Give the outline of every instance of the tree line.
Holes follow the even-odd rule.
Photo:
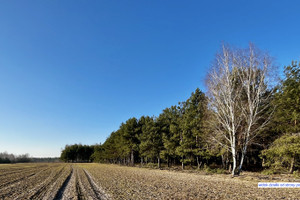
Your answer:
[[[238,175],[243,170],[260,170],[264,167],[275,173],[285,171],[293,172],[299,170],[300,160],[300,69],[300,64],[294,62],[290,65],[285,67],[283,80],[276,81],[272,58],[266,53],[258,49],[251,43],[248,48],[243,49],[233,48],[227,45],[223,45],[217,54],[207,75],[206,83],[208,91],[204,93],[198,87],[187,100],[165,109],[157,116],[143,116],[138,119],[133,117],[122,123],[117,131],[112,132],[103,144],[90,146],[82,145],[69,145],[62,151],[61,158],[66,161],[87,161],[113,163],[128,165],[156,163],[160,169],[162,163],[167,166],[181,165],[182,170],[186,167],[195,168],[211,167],[229,170],[234,175]]]
[[[18,155],[10,154],[6,152],[2,152],[1,154],[0,152],[0,163],[21,163],[30,162],[31,160],[29,156],[29,154]]]
[[[5,152],[1,152],[3,153],[0,153],[0,164],[18,163],[39,163],[43,162],[47,163],[52,162],[60,162],[60,158],[56,157],[43,157],[45,158],[30,157],[29,154],[16,155],[9,153]]]
[[[66,145],[64,149],[62,151],[60,158],[62,161],[69,162],[90,162],[91,160],[91,156],[94,152],[94,146],[84,145],[79,144],[76,144],[72,145]]]

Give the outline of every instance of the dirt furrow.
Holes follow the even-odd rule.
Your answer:
[[[80,200],[84,200],[85,198],[83,194],[81,183],[79,180],[79,177],[76,169],[76,178],[75,183],[76,181],[76,187],[77,199]]]
[[[14,184],[23,180],[31,177],[36,175],[41,172],[46,170],[50,168],[45,168],[47,169],[42,169],[38,171],[34,170],[29,170],[31,171],[25,172],[17,175],[15,174],[11,174],[8,178],[7,176],[6,180],[1,181],[0,186],[0,188],[3,188],[12,184]]]
[[[59,199],[66,200],[77,200],[78,198],[76,184],[76,170],[72,168],[72,170],[70,174],[64,182],[63,184],[57,193],[54,199],[55,200],[61,200]]]
[[[25,175],[20,175],[14,179],[9,177],[7,181],[0,183],[0,188],[2,188],[15,183],[20,181],[26,178],[28,178],[36,174],[37,173],[33,172],[29,174],[24,176]]]
[[[110,199],[108,195],[104,192],[104,190],[97,185],[94,180],[92,176],[84,169],[83,170],[94,192],[98,198],[98,199],[102,199],[105,200]]]
[[[51,174],[46,180],[39,184],[30,191],[29,190],[29,195],[22,196],[21,198],[36,199],[45,199],[45,196],[49,188],[56,181],[58,177],[60,177],[65,167],[64,165],[62,168],[61,168],[57,171],[54,169]]]
[[[299,193],[298,189],[265,189],[257,188],[257,180],[240,179],[239,177],[233,179],[226,175],[206,175],[195,173],[184,173],[175,171],[159,170],[125,167],[115,165],[74,163],[70,164],[58,163],[57,164],[35,165],[40,167],[34,171],[35,174],[31,176],[27,169],[28,164],[24,166],[24,174],[7,176],[7,180],[0,181],[0,185],[4,183],[11,183],[4,187],[0,187],[0,199],[7,200],[11,200],[36,199],[41,200],[45,199],[50,200],[66,199],[71,200],[85,200],[89,199],[93,200],[100,199],[228,199],[232,200],[237,199],[298,199]],[[7,172],[17,169],[7,167]],[[22,177],[24,177],[21,181],[13,182]]]
[[[17,169],[7,172],[2,172],[1,170],[0,177],[1,178],[5,176],[12,175],[20,173],[21,175],[21,173],[25,173],[29,171],[35,170],[36,168],[34,167],[30,167],[32,168],[24,169]]]
[[[100,189],[95,183],[92,178],[84,169],[80,168],[78,170],[78,175],[79,179],[78,180],[80,188],[80,189],[83,193],[84,199],[92,199],[90,200],[97,199],[108,199],[107,195],[105,195],[105,193],[100,190]]]
[[[47,188],[47,192],[44,194],[43,199],[47,200],[51,199],[55,199],[55,198],[58,194],[61,188],[63,188],[63,185],[66,181],[71,175],[72,170],[70,166],[68,167],[66,167],[58,178],[52,182],[50,186]]]
[[[86,199],[84,200],[91,199],[97,199],[97,198],[88,182],[86,177],[83,172],[82,169],[78,169],[77,172],[78,182],[79,196],[80,199]]]
[[[51,170],[51,168],[47,168],[39,171],[32,176],[31,176],[21,179],[18,181],[6,186],[7,187],[1,187],[0,190],[0,199],[18,199],[18,196],[23,194],[27,192],[43,178],[47,177],[48,173],[48,170]]]
[[[44,168],[48,166],[44,164],[33,164],[31,163],[27,165],[29,166],[25,166],[25,167],[21,164],[14,164],[14,166],[10,166],[10,170],[7,170],[7,168],[3,169],[0,169],[0,178],[3,178],[1,177],[6,176],[14,174],[14,175],[20,173],[24,173],[32,171],[35,171],[41,168]]]

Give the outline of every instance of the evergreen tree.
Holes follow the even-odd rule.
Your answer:
[[[171,161],[175,162],[177,157],[175,149],[179,146],[180,137],[179,136],[180,131],[179,122],[179,111],[177,107],[178,106],[172,106],[169,108],[164,109],[162,113],[159,115],[158,120],[161,125],[161,131],[163,144],[164,148],[161,152],[161,156],[164,160],[168,161],[167,162],[169,168],[170,166]]]
[[[125,150],[124,154],[128,155],[128,161],[130,161],[131,165],[134,165],[134,156],[135,154],[138,150],[138,142],[139,144],[138,137],[138,126],[137,119],[133,117],[133,118],[128,119],[125,124],[122,124],[120,128],[121,130],[123,144],[125,145],[124,151]]]
[[[158,167],[160,168],[161,161],[160,158],[160,154],[163,147],[162,138],[162,136],[160,130],[160,125],[157,121],[157,120],[153,118],[148,117],[145,119],[145,123],[142,128],[142,132],[140,138],[140,154],[141,156],[146,158],[147,159],[153,159],[151,160],[157,159]]]
[[[205,138],[206,130],[204,120],[206,113],[207,103],[205,95],[198,87],[191,95],[191,97],[185,102],[181,103],[182,117],[181,116],[180,127],[181,131],[180,140],[180,146],[177,147],[177,154],[181,156],[182,168],[184,168],[184,164],[193,164],[196,160],[199,169],[201,165],[201,157],[207,156],[207,149],[205,149]]]
[[[300,63],[292,62],[292,65],[286,66],[284,71],[285,77],[281,84],[277,93],[275,97],[275,105],[277,106],[275,114],[274,119],[277,125],[276,127],[278,132],[285,133],[295,133],[300,132]]]
[[[292,173],[295,169],[295,167],[299,167],[300,165],[300,135],[299,133],[297,134],[286,134],[279,138],[275,140],[273,144],[271,145],[269,149],[262,151],[262,157],[266,159],[265,161],[265,165],[270,167],[275,171],[279,170],[280,172],[284,167],[289,168],[289,172]]]
[[[75,145],[66,145],[61,154],[60,159],[66,162],[90,162],[91,160],[91,156],[94,152],[94,147],[92,146],[77,144],[73,144]]]

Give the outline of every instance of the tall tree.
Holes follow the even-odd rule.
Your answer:
[[[180,130],[179,123],[179,111],[177,107],[178,106],[172,106],[169,108],[164,109],[162,113],[159,115],[158,120],[160,122],[161,126],[162,139],[164,148],[161,152],[161,154],[162,158],[166,160],[169,168],[172,160],[174,162],[176,159],[176,149],[179,145],[180,138],[179,137]]]
[[[231,152],[233,161],[232,175],[239,174],[241,171],[244,159],[249,145],[259,132],[268,123],[269,118],[265,119],[262,114],[269,106],[268,104],[271,94],[268,87],[268,72],[272,67],[272,63],[268,54],[262,53],[252,45],[250,44],[248,49],[234,49],[223,45],[220,53],[216,55],[215,61],[207,78],[207,84],[209,92],[210,105],[214,115],[214,119],[212,125],[215,134],[214,139],[219,142]],[[239,166],[236,171],[237,163],[239,157]]]
[[[124,153],[128,155],[132,166],[133,164],[134,166],[134,155],[138,150],[138,142],[139,144],[138,137],[138,123],[137,119],[133,117],[133,118],[128,119],[124,125],[123,122],[120,128],[122,132],[122,135],[123,143],[128,151]]]
[[[148,117],[145,119],[145,123],[142,129],[142,133],[140,137],[140,142],[141,140],[140,147],[140,152],[141,156],[146,158],[149,159],[157,159],[158,167],[160,168],[161,161],[160,158],[160,154],[163,147],[162,138],[162,136],[160,130],[160,124],[156,121],[158,120]]]
[[[206,120],[208,116],[207,107],[207,99],[205,94],[198,88],[192,93],[191,97],[187,100],[188,107],[184,117],[186,122],[187,123],[188,123],[191,128],[192,135],[194,142],[193,152],[193,156],[196,158],[198,169],[200,168],[202,161],[203,158],[208,158],[207,140],[207,134],[208,128],[207,130]]]
[[[193,163],[196,161],[199,169],[201,165],[200,159],[201,161],[201,156],[203,156],[205,151],[204,142],[205,136],[206,130],[205,132],[205,127],[204,118],[206,114],[207,103],[205,95],[198,87],[191,95],[191,96],[186,102],[182,103],[183,108],[184,112],[180,121],[181,135],[180,145],[177,149],[178,154],[182,156],[182,169],[184,166],[184,164]]]
[[[284,73],[285,75],[284,80],[282,80],[281,84],[278,91],[275,96],[276,111],[274,115],[274,120],[276,123],[276,127],[279,132],[284,133],[295,133],[300,132],[300,63],[292,62],[291,65],[285,67]]]
[[[91,156],[94,152],[94,147],[92,146],[77,144],[73,144],[75,145],[66,145],[64,150],[63,148],[60,158],[60,159],[66,162],[90,162],[91,158]]]
[[[186,106],[186,102],[179,102],[179,106],[177,107],[179,112],[178,122],[179,126],[179,147],[178,145],[175,151],[176,155],[180,157],[181,158],[180,160],[182,167],[182,169],[184,169],[184,165],[186,162],[187,161],[185,157],[186,155],[186,151],[184,146],[187,135],[186,131],[182,130],[186,127],[184,127],[183,116],[185,112]]]

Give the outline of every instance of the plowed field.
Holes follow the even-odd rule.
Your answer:
[[[124,167],[115,165],[93,164],[69,164],[57,163],[55,164],[22,164],[0,165],[0,199],[45,199],[49,200],[54,199],[150,199],[300,199],[300,189],[274,189],[265,189],[257,188],[257,180],[244,180],[240,178],[231,178],[227,175],[203,175],[196,173],[189,173],[175,172],[164,170],[157,170],[140,168]]]

